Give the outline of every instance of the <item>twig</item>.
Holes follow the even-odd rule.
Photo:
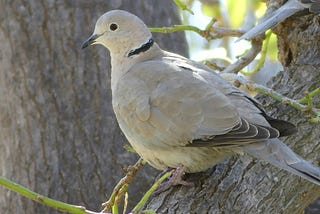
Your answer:
[[[146,163],[146,161],[145,161],[140,158],[134,165],[135,166],[129,166],[126,170],[126,176],[121,179],[115,187],[108,201],[101,205],[105,207],[102,212],[110,212],[115,210],[116,212],[121,200],[121,199],[125,194],[126,193],[129,186],[132,182],[136,176],[138,172]]]
[[[69,204],[49,198],[34,192],[18,184],[8,180],[3,177],[0,176],[0,186],[3,186],[19,194],[37,202],[45,205],[63,212],[66,212],[76,214],[98,214],[97,212],[91,211],[82,206],[73,205]]]
[[[145,214],[157,214],[155,211],[151,210],[144,210],[140,213]]]
[[[305,104],[308,103],[308,102],[311,97],[312,100],[314,96],[320,95],[320,88],[318,88],[316,89],[311,92],[307,93],[305,97],[299,100],[299,101],[301,104]]]
[[[210,59],[200,62],[206,65],[212,69],[213,70],[220,71],[220,72],[224,70],[227,66],[231,65],[231,61],[229,59],[225,58],[214,58]]]
[[[227,73],[237,73],[254,60],[257,55],[261,52],[262,48],[262,44],[263,38],[259,38],[261,37],[251,40],[251,42],[252,48],[246,53],[238,60],[234,63],[225,68],[222,72]],[[219,27],[212,26],[214,23],[215,19],[212,19],[210,23],[208,24],[206,29],[205,32],[210,32],[210,36],[204,37],[208,40],[226,37],[228,36],[235,37],[239,37],[244,34],[244,31],[234,29]]]
[[[190,14],[194,15],[194,12],[186,6],[187,5],[183,3],[179,0],[173,0],[174,2],[179,8],[180,9],[184,11],[188,11]]]
[[[218,27],[214,27],[212,26],[216,20],[213,18],[207,26],[205,30],[202,30],[197,27],[188,25],[175,25],[171,27],[149,28],[151,32],[164,33],[168,33],[184,31],[192,31],[197,33],[201,36],[209,41],[211,40],[228,36],[232,36],[236,37],[241,36],[244,32],[240,30],[231,29]],[[251,41],[252,47],[247,53],[234,63],[227,67],[223,72],[230,73],[237,73],[255,59],[255,58],[260,52],[262,48],[262,41],[264,40],[260,39],[254,39]]]
[[[197,27],[189,25],[175,25],[171,27],[166,27],[150,28],[148,29],[152,32],[161,33],[170,33],[184,31],[192,31],[197,33],[201,36],[205,37],[205,32]]]
[[[307,106],[302,104],[298,101],[284,96],[271,89],[261,85],[255,83],[248,80],[243,77],[239,76],[235,74],[227,73],[221,73],[221,76],[227,80],[231,82],[238,87],[242,85],[246,87],[248,90],[257,92],[270,97],[277,101],[289,106],[299,111],[310,115],[309,120],[311,122],[320,124],[320,109],[315,108],[311,107],[311,108]],[[319,92],[315,92],[316,95]]]
[[[252,46],[253,47],[238,60],[234,63],[232,64],[222,71],[224,73],[237,73],[251,62],[255,59],[255,58],[260,52],[262,48],[262,40],[260,39],[253,39],[251,42]]]
[[[175,25],[171,27],[149,28],[151,32],[164,33],[168,33],[184,31],[192,31],[197,33],[201,36],[209,41],[211,40],[229,36],[236,37],[243,35],[244,31],[240,30],[226,28],[213,26],[217,19],[213,18],[207,25],[205,29],[202,30],[195,26],[187,25]],[[223,72],[228,73],[237,73],[255,59],[255,58],[260,52],[262,48],[262,42],[264,38],[260,37],[251,40],[252,48],[246,53],[238,60],[223,70]]]
[[[265,62],[267,54],[267,51],[269,43],[272,33],[272,31],[268,31],[266,35],[266,39],[264,40],[261,52],[261,57],[256,67],[251,71],[247,72],[241,71],[242,74],[246,76],[251,76],[255,74],[261,70]]]
[[[171,171],[166,173],[152,185],[152,186],[145,194],[142,198],[134,208],[131,212],[135,214],[141,212],[141,210],[149,199],[151,195],[152,195],[155,190],[157,190],[161,183],[172,175],[173,171],[173,170]]]
[[[318,88],[314,90],[311,92],[305,94],[307,95],[303,98],[299,100],[299,103],[303,104],[307,104],[307,108],[309,111],[313,109],[316,109],[314,108],[313,107],[313,100],[314,102],[313,98],[318,95],[320,95],[320,88]],[[320,123],[320,111],[319,109],[316,113],[316,116],[310,119],[311,122],[316,123]]]
[[[119,213],[118,209],[118,205],[114,204],[112,207],[112,214],[118,214]]]
[[[214,17],[209,23],[205,29],[203,30],[195,26],[189,25],[175,25],[171,27],[151,28],[149,28],[151,32],[164,33],[169,33],[183,31],[192,31],[198,34],[204,38],[209,41],[214,39],[218,39],[229,36],[233,37],[237,37],[243,34],[243,31],[239,30],[226,28],[218,27],[212,27],[212,26],[216,20]]]
[[[226,37],[239,37],[244,34],[244,31],[236,29],[226,28],[222,27],[212,26],[214,23],[211,24],[210,29],[208,29],[210,33],[211,39],[216,39]],[[214,18],[213,20],[215,20]]]
[[[134,148],[128,145],[125,145],[123,146],[126,151],[137,154],[137,153],[134,149]]]
[[[124,199],[124,203],[123,214],[124,214],[128,213],[125,211],[127,211],[128,203],[129,196],[127,192],[126,191]]]
[[[228,36],[237,37],[241,36],[244,32],[245,31],[239,30],[220,27],[215,27],[213,26],[217,19],[213,18],[212,18],[210,22],[209,22],[204,30],[202,30],[199,28],[195,26],[189,25],[175,25],[171,27],[166,27],[150,28],[148,29],[152,32],[161,33],[170,33],[184,31],[190,31],[194,32],[198,34],[204,38],[209,41],[215,39],[226,37]]]

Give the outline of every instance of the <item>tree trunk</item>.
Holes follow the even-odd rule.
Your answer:
[[[125,9],[138,15],[150,26],[169,26],[179,23],[179,14],[171,0],[158,1],[128,0],[93,0],[48,1],[42,0],[18,1],[0,0],[0,140],[0,175],[19,183],[41,194],[70,203],[81,205],[94,210],[101,210],[100,205],[111,192],[116,183],[124,174],[122,168],[134,163],[139,158],[135,155],[127,152],[123,147],[127,142],[117,124],[111,105],[110,74],[110,59],[105,48],[91,48],[81,51],[81,44],[93,31],[97,18],[105,12],[112,9]],[[0,213],[57,213],[51,209],[33,202],[0,187]],[[130,190],[129,199],[133,204],[139,199],[153,180],[157,172],[146,166]],[[158,35],[154,37],[161,45],[169,50],[186,55],[187,50],[184,34]]]
[[[320,196],[320,187],[287,172],[262,161],[255,160],[247,156],[239,156],[226,161],[205,172],[186,176],[188,180],[198,180],[196,187],[175,187],[153,198],[146,208],[155,210],[159,213],[263,213],[302,213],[306,207]],[[319,70],[320,62],[320,16],[309,15],[305,16],[292,17],[274,29],[279,38],[279,58],[285,69],[277,77],[273,79],[269,86],[288,97],[298,99],[304,96],[304,92],[320,87],[320,74]],[[309,123],[302,113],[268,98],[259,96],[259,100],[268,107],[267,109],[272,116],[290,121],[298,125],[299,132],[293,136],[281,139],[301,156],[319,166],[320,142],[320,126]],[[319,97],[314,103],[319,107]]]

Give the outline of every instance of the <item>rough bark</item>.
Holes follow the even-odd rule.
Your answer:
[[[320,196],[320,187],[272,166],[266,162],[255,160],[247,156],[239,156],[226,161],[205,172],[186,176],[187,180],[196,180],[198,184],[194,187],[175,187],[153,198],[146,208],[155,210],[159,213],[273,213],[302,213],[306,207]],[[292,98],[301,98],[305,91],[310,91],[320,86],[320,75],[319,71],[320,61],[320,16],[308,15],[307,16],[293,17],[275,29],[279,39],[279,58],[284,67],[282,72],[270,82],[269,86],[281,93]],[[283,138],[284,142],[294,149],[301,156],[319,166],[320,142],[320,126],[308,122],[302,113],[275,102],[269,98],[259,96],[259,100],[265,105],[272,116],[290,121],[298,125],[299,133],[287,138]],[[319,107],[319,98],[315,102]]]
[[[111,9],[125,9],[138,15],[150,26],[168,26],[179,23],[179,15],[171,0],[160,1],[154,0],[145,1],[141,0],[132,1],[128,0],[90,0],[51,1],[44,0],[18,1],[0,0],[0,137],[0,175],[19,183],[41,194],[70,203],[82,205],[94,210],[101,210],[100,205],[110,193],[115,184],[123,175],[122,168],[134,163],[138,157],[125,151],[123,147],[127,142],[117,126],[111,104],[110,77],[110,60],[107,49],[94,47],[81,52],[80,46],[82,41],[92,33],[96,19],[105,12]],[[0,187],[0,213],[57,213],[51,209],[33,202]],[[154,38],[163,48],[186,55],[186,43],[183,34],[165,35],[157,34]],[[131,202],[137,201],[152,182],[157,172],[147,167],[143,171],[130,190]]]

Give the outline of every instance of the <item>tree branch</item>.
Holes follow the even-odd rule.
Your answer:
[[[132,182],[136,176],[137,174],[146,163],[146,161],[145,161],[140,158],[133,166],[129,166],[126,170],[126,176],[121,179],[115,187],[108,201],[102,204],[105,208],[101,211],[104,212],[108,212],[106,213],[113,211],[113,213],[117,213],[118,207],[122,199],[126,193],[129,186]]]
[[[151,32],[162,33],[168,33],[184,31],[191,31],[197,33],[208,41],[225,37],[239,37],[244,34],[244,31],[240,30],[233,29],[213,26],[217,19],[214,18],[213,17],[204,30],[202,30],[195,26],[187,25],[175,25],[171,27],[167,27],[149,28]],[[263,38],[259,37],[251,40],[252,48],[246,53],[238,60],[223,70],[223,72],[228,73],[237,73],[255,59],[255,58],[260,52],[262,48],[262,44]]]
[[[267,56],[267,52],[269,44],[270,39],[272,34],[272,31],[268,31],[268,32],[264,41],[263,44],[261,52],[261,57],[256,67],[251,71],[247,72],[241,71],[241,75],[242,74],[246,76],[250,76],[255,74],[260,71],[263,67]]]
[[[69,204],[49,198],[34,192],[24,187],[5,178],[0,176],[0,186],[3,186],[17,193],[37,202],[45,205],[58,210],[61,211],[76,214],[98,214],[97,212],[91,211],[82,206],[73,205]]]
[[[289,98],[282,95],[271,89],[261,85],[255,83],[235,74],[226,73],[222,73],[221,76],[227,80],[233,83],[235,86],[240,87],[241,85],[246,87],[249,91],[254,91],[270,97],[277,101],[289,106],[301,112],[309,115],[309,121],[313,123],[317,123],[320,124],[320,109],[315,108],[309,105],[304,105],[300,103],[306,102],[307,99],[311,99],[309,93],[309,98],[302,98],[300,101]],[[317,89],[310,93],[314,96],[320,94],[320,89]]]
[[[161,183],[172,175],[173,171],[173,170],[171,171],[166,173],[152,185],[152,186],[145,194],[142,198],[134,208],[132,211],[134,213],[140,213],[142,208],[144,207],[146,203],[154,192],[156,190],[157,190]]]

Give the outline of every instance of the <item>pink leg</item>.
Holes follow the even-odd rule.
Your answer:
[[[182,165],[180,165],[180,166],[176,168],[171,177],[166,182],[162,183],[159,187],[159,188],[153,193],[158,194],[167,190],[171,187],[174,186],[178,185],[187,186],[194,186],[194,183],[183,180],[183,178],[182,178],[185,173],[185,167]]]

